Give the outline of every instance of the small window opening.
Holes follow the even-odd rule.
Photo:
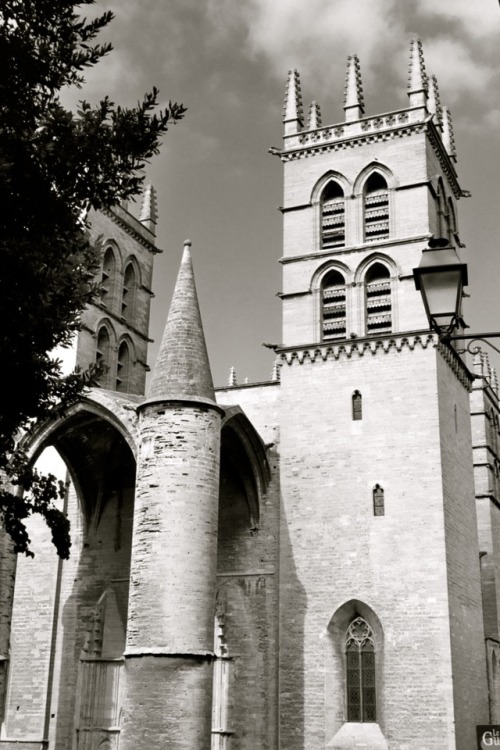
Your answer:
[[[134,310],[135,284],[135,272],[133,264],[129,263],[125,269],[123,290],[122,295],[122,300],[121,315],[124,320],[129,323],[133,322]]]
[[[352,419],[355,421],[362,420],[362,395],[357,389],[352,396]]]
[[[321,243],[322,249],[329,249],[345,245],[345,201],[342,189],[338,183],[332,181],[327,184],[324,190],[321,199]]]
[[[378,484],[376,484],[373,490],[373,510],[374,516],[381,516],[385,515],[385,510],[384,491],[382,487]]]
[[[95,361],[97,366],[103,370],[98,382],[101,386],[105,386],[107,382],[107,373],[109,369],[110,353],[110,338],[109,333],[106,327],[102,326],[99,330],[97,339],[96,354]]]
[[[107,306],[109,306],[116,266],[114,254],[112,248],[108,246],[105,251],[103,261],[100,290],[101,302]]]
[[[128,344],[123,340],[119,347],[118,353],[117,372],[116,389],[117,391],[126,392],[129,386],[130,355]]]
[[[346,290],[345,281],[342,275],[335,269],[325,275],[321,285],[322,315],[322,334],[323,340],[341,339],[346,337]]]

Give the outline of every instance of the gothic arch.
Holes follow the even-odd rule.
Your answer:
[[[131,255],[126,260],[124,264],[122,293],[121,302],[121,317],[129,323],[134,323],[137,307],[138,290],[141,284],[140,268],[135,256]]]
[[[378,252],[374,252],[364,259],[357,268],[354,275],[354,283],[357,284],[363,283],[369,268],[376,263],[379,263],[387,268],[391,278],[398,278],[401,272],[401,271],[397,263],[390,257],[383,253]]]
[[[114,354],[116,350],[116,332],[112,322],[109,318],[103,318],[95,325],[95,361],[97,365],[102,364],[107,368],[99,379],[100,385],[105,388],[109,388],[114,381],[112,370],[112,366],[115,359]]]
[[[320,289],[324,277],[331,271],[338,271],[344,278],[347,285],[353,283],[353,274],[350,268],[343,262],[336,260],[334,261],[328,260],[317,268],[312,277],[310,287],[310,291],[316,291]]]
[[[354,181],[353,190],[353,195],[357,197],[363,195],[365,187],[367,181],[373,174],[377,173],[383,177],[387,185],[389,191],[393,190],[398,186],[398,182],[394,174],[388,167],[377,161],[373,161],[362,169]]]
[[[131,385],[131,380],[132,370],[137,358],[134,343],[132,339],[128,334],[124,334],[117,343],[117,367],[116,390],[122,392],[128,392]]]
[[[344,197],[348,198],[352,191],[352,185],[345,176],[340,173],[333,170],[330,170],[319,178],[313,187],[311,194],[311,204],[319,204],[322,194],[329,183],[334,182],[338,184],[342,190]]]

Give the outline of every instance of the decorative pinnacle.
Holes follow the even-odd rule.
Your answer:
[[[451,113],[447,107],[443,107],[443,119],[442,123],[443,131],[442,139],[447,152],[450,157],[453,161],[456,161],[456,149],[453,128]]]
[[[410,44],[410,58],[408,82],[408,94],[411,106],[425,106],[427,101],[428,91],[428,78],[425,69],[425,65],[422,44],[419,38],[413,38]]]
[[[154,236],[156,232],[156,225],[158,216],[156,195],[156,191],[152,185],[147,185],[144,190],[141,210],[139,220]]]
[[[284,114],[283,121],[285,125],[285,135],[296,133],[303,127],[303,110],[300,79],[298,71],[294,69],[289,72],[286,89],[284,107]]]
[[[274,362],[272,371],[271,380],[275,382],[279,382],[280,380],[280,375],[281,363],[280,363],[277,358]]]
[[[309,114],[308,119],[308,130],[312,130],[320,128],[322,123],[321,113],[319,104],[315,101],[313,101],[310,106]]]
[[[436,76],[432,75],[428,93],[428,100],[427,105],[429,112],[435,116],[434,119],[437,125],[441,125],[443,115],[439,92],[438,84]]]
[[[230,368],[228,382],[228,386],[233,387],[231,386],[236,386],[237,384],[236,372],[234,366],[231,366]]]
[[[353,121],[361,118],[364,113],[364,100],[359,60],[358,56],[355,54],[347,58],[347,67],[345,88],[344,97],[344,109],[347,121]]]

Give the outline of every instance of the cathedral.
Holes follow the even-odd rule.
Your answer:
[[[24,444],[33,461],[50,445],[62,456],[72,481],[64,506],[71,521],[72,549],[69,561],[58,560],[44,525],[29,527],[37,557],[15,559],[5,538],[0,547],[0,650],[1,750],[474,750],[477,725],[500,724],[500,508],[498,391],[495,373],[482,352],[469,360],[430,330],[413,274],[431,237],[443,238],[459,249],[457,205],[463,193],[458,179],[451,115],[440,102],[436,78],[427,76],[420,41],[411,41],[407,107],[388,113],[365,115],[359,58],[348,57],[343,122],[323,126],[316,101],[304,119],[299,73],[291,70],[285,92],[283,148],[270,150],[283,162],[282,335],[271,380],[214,389],[196,291],[190,242],[186,244],[159,352],[146,390],[148,334],[157,213],[155,189],[146,187],[139,219],[123,206],[92,216],[92,232],[104,240],[100,300],[85,311],[77,346],[77,362],[105,364],[100,386],[60,416],[37,427]]]

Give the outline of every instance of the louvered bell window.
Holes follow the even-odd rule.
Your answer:
[[[351,623],[347,631],[345,648],[346,660],[347,722],[376,722],[376,689],[375,652],[372,629],[362,617],[357,617]]]
[[[364,233],[365,241],[375,241],[389,238],[389,195],[386,181],[381,175],[375,172],[370,177],[367,181],[365,188],[364,201]]]
[[[324,278],[321,286],[322,304],[322,338],[326,341],[336,339],[342,339],[346,337],[346,291],[345,280],[341,274],[337,271],[330,271]]]
[[[345,202],[343,192],[339,184],[335,182],[330,182],[326,186],[321,199],[321,241],[322,249],[329,249],[345,245]]]
[[[392,331],[392,316],[391,283],[390,275],[388,269],[380,263],[375,263],[367,272],[365,278],[366,306],[366,333],[383,333]]]
[[[117,391],[126,392],[129,385],[130,353],[127,343],[124,340],[119,347],[118,353],[117,372],[116,389]]]
[[[104,254],[100,290],[101,302],[109,307],[111,300],[115,274],[115,270],[116,266],[114,253],[111,247],[107,247]]]

